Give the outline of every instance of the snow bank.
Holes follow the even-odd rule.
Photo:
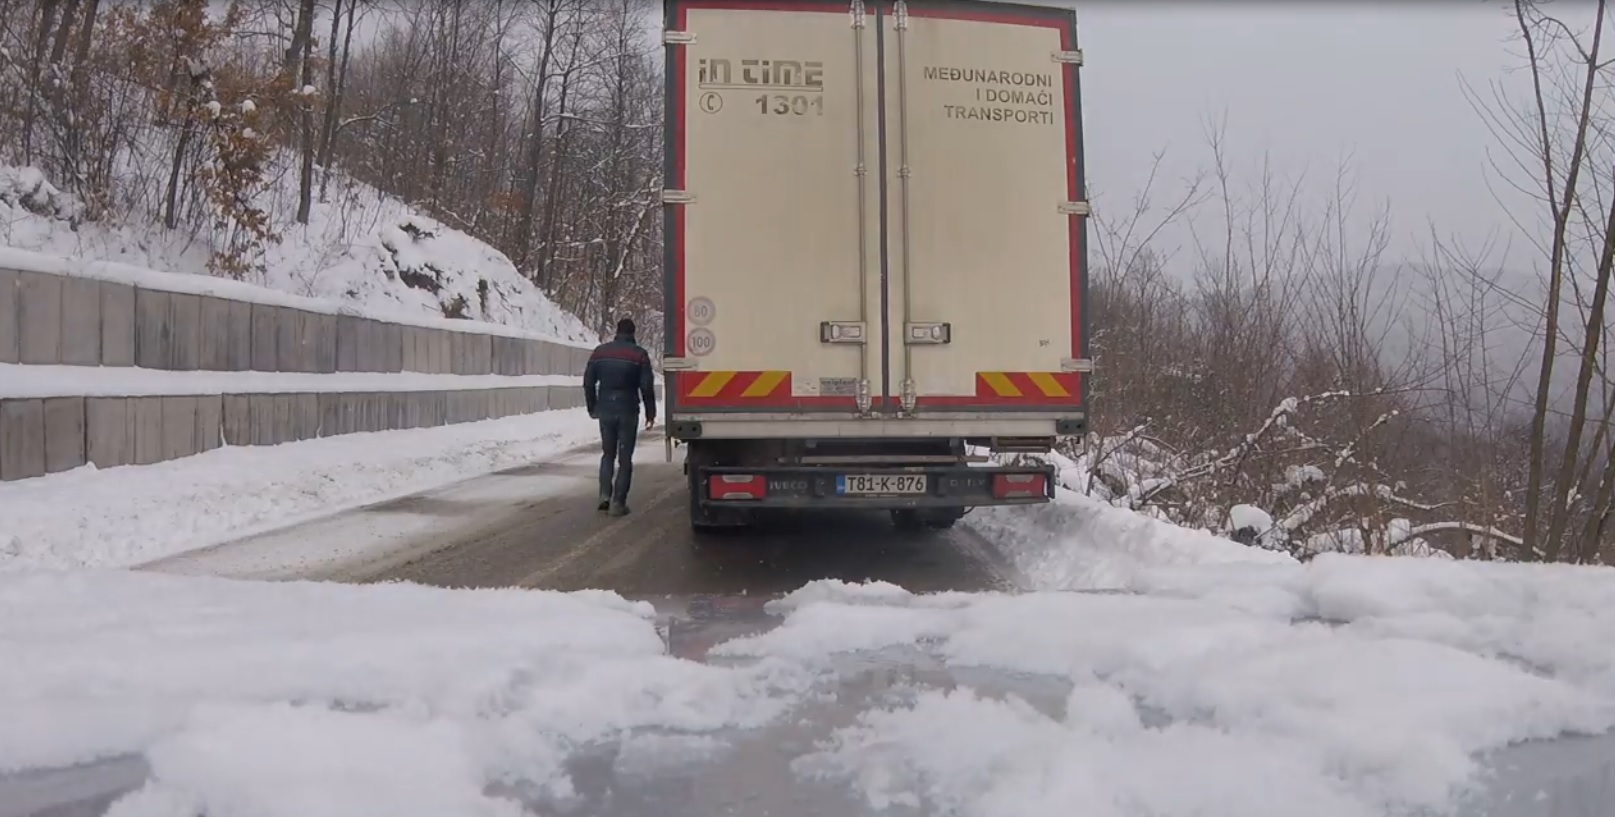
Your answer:
[[[591,346],[600,341],[598,334],[564,311],[514,267],[510,259],[486,243],[425,216],[400,201],[340,174],[334,174],[328,200],[314,202],[308,226],[276,223],[283,241],[265,249],[262,274],[246,283],[206,275],[209,253],[206,238],[161,229],[153,219],[131,214],[125,223],[80,223],[78,202],[52,185],[37,169],[0,166],[0,267],[108,280],[161,290],[207,295],[323,313],[359,315],[396,323],[465,332],[545,339],[570,345]],[[298,174],[282,172],[257,198],[259,205],[281,216],[296,211]]]
[[[771,662],[732,670],[668,658],[647,606],[605,592],[449,591],[409,585],[349,586],[306,583],[262,583],[125,573],[33,571],[0,575],[0,653],[0,773],[143,754],[150,766],[149,780],[106,812],[113,817],[196,815],[281,817],[361,814],[520,815],[517,803],[488,789],[537,790],[563,799],[571,792],[565,762],[580,746],[652,726],[689,733],[753,726],[779,716],[806,684],[807,676]]]
[[[68,396],[120,396],[429,391],[556,386],[581,386],[582,377],[567,375],[456,375],[452,374],[348,372],[342,373],[297,373],[152,370],[132,367],[103,367],[0,364],[0,398],[38,398]]]
[[[1022,586],[1033,589],[1131,589],[1140,571],[1165,565],[1244,564],[1297,564],[1288,554],[1249,547],[1204,531],[1186,529],[1059,488],[1053,501],[1045,505],[979,508],[965,517],[966,524],[996,543],[1019,574]]]
[[[915,688],[902,703],[869,709],[795,764],[800,773],[852,785],[875,809],[890,803],[930,813],[1010,817],[1072,814],[1363,817],[1447,807],[1477,790],[1480,755],[1516,742],[1615,729],[1615,654],[1605,646],[1615,628],[1615,570],[1324,556],[1306,565],[1168,568],[1176,577],[1132,578],[1178,597],[1083,593],[919,597],[892,587],[819,582],[773,606],[789,614],[781,628],[719,645],[714,656],[777,658],[828,667],[837,652],[907,650],[939,659],[960,680],[970,668],[1061,679],[1068,690],[1062,706],[1037,707],[1017,695],[987,695],[964,682],[951,689]],[[1239,592],[1228,593],[1226,581],[1242,574]]]
[[[538,460],[595,439],[599,428],[580,408],[443,427],[355,434],[269,446],[225,448],[178,460],[98,471],[92,466],[34,479],[0,483],[0,570],[33,567],[115,567],[135,565],[349,508],[423,491],[469,477]]]

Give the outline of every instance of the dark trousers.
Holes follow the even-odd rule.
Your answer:
[[[600,496],[621,503],[625,503],[631,486],[634,450],[636,446],[639,420],[637,413],[618,416],[601,415],[599,419],[602,447],[602,455],[599,474]]]

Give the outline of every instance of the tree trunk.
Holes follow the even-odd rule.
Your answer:
[[[1514,11],[1528,54],[1536,111],[1540,156],[1544,166],[1544,184],[1554,216],[1554,230],[1550,253],[1549,279],[1542,354],[1530,437],[1526,505],[1522,534],[1525,546],[1519,558],[1526,561],[1534,558],[1533,547],[1540,539],[1538,535],[1545,465],[1544,452],[1547,419],[1557,345],[1559,304],[1562,294],[1567,233],[1586,144],[1592,105],[1592,97],[1598,78],[1597,60],[1607,0],[1599,0],[1592,53],[1588,57],[1582,102],[1573,149],[1561,202],[1556,196],[1549,122],[1542,83],[1542,65],[1526,12],[1529,0],[1515,0]],[[1543,542],[1545,560],[1552,561],[1558,550],[1558,542]],[[1553,498],[1555,505],[1563,505],[1563,496]],[[1550,511],[1550,520],[1558,515]]]
[[[30,76],[23,130],[23,164],[33,164],[33,137],[36,119],[39,113],[38,101],[41,75],[59,0],[43,0],[40,4],[40,14],[36,31],[33,52],[30,56],[29,74]]]
[[[175,146],[165,195],[164,226],[171,231],[179,227],[178,213],[178,194],[185,156],[188,151],[193,134],[193,126],[188,120],[183,124]]]
[[[294,42],[301,46],[298,76],[298,94],[301,101],[300,122],[302,156],[299,181],[299,202],[296,218],[297,224],[306,225],[310,222],[313,188],[313,168],[315,148],[315,136],[313,103],[311,97],[303,91],[312,84],[313,74],[312,48],[313,42],[312,31],[315,8],[315,0],[301,0]]]
[[[54,66],[60,65],[65,59],[79,0],[66,0],[66,4],[63,8],[62,13],[57,25],[57,30],[50,57],[50,63]]]
[[[83,98],[87,92],[88,70],[93,42],[94,28],[98,16],[99,0],[88,0],[84,12],[84,18],[80,28],[72,72],[72,85],[75,98]]]
[[[542,168],[544,129],[547,111],[546,100],[555,45],[561,0],[548,0],[543,32],[543,40],[537,67],[537,75],[530,129],[523,173],[519,189],[519,200],[512,246],[515,251],[518,269],[524,267],[531,258],[532,232]]]
[[[347,18],[341,50],[340,68],[337,67],[335,44],[337,31],[336,22],[340,18],[341,0],[336,0],[333,16],[331,62],[331,70],[328,74],[328,99],[320,149],[319,163],[322,169],[319,195],[321,202],[326,201],[341,110],[347,78],[356,9],[358,0],[348,0]]]

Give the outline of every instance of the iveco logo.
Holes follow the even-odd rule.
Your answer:
[[[809,486],[808,480],[770,480],[768,486],[770,493],[775,491],[788,493],[795,492],[806,492]]]

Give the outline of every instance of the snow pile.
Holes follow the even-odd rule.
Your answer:
[[[511,817],[521,814],[516,793],[564,802],[573,794],[565,762],[579,747],[652,726],[690,733],[754,726],[782,715],[811,679],[774,661],[731,670],[668,658],[647,606],[606,592],[450,591],[403,585],[356,587],[307,583],[262,583],[100,572],[46,573],[0,574],[0,723],[0,774],[143,754],[150,778],[106,812],[115,817],[210,814],[216,817],[387,814]]]
[[[283,240],[268,246],[260,259],[262,270],[247,282],[298,296],[334,300],[384,317],[457,318],[502,324],[543,336],[583,344],[599,343],[598,334],[564,311],[518,271],[508,257],[483,242],[421,214],[403,202],[335,172],[325,201],[314,201],[308,226],[276,223]],[[206,237],[161,229],[149,215],[132,213],[122,221],[78,222],[79,204],[50,184],[37,169],[0,166],[0,246],[82,261],[105,262],[172,273],[206,274],[210,251]],[[281,167],[270,185],[254,202],[268,212],[283,215],[296,210],[297,174]]]
[[[890,585],[863,589],[823,581],[773,605],[791,613],[779,629],[719,645],[714,656],[786,659],[825,666],[838,651],[902,650],[942,662],[957,682],[954,689],[912,688],[863,714],[794,764],[800,773],[841,781],[862,793],[871,805],[986,817],[1047,814],[1369,817],[1424,808],[1441,810],[1478,791],[1479,754],[1521,741],[1615,729],[1615,653],[1603,647],[1615,625],[1615,570],[1324,556],[1311,563],[1239,568],[1185,567],[1144,582],[1179,597],[1073,593],[911,596]],[[1067,691],[1051,705],[972,689],[970,670],[1059,678]]]
[[[1236,564],[1240,565],[1295,564],[1295,560],[1284,553],[1249,547],[1205,531],[1190,530],[1060,488],[1052,502],[1044,505],[976,508],[965,519],[965,523],[995,543],[1016,570],[1021,585],[1030,589],[1130,589],[1141,571],[1167,565]]]
[[[17,229],[12,218],[6,217],[19,211],[39,217],[44,225],[53,222],[66,222],[71,227],[82,214],[82,205],[70,195],[52,185],[38,169],[30,167],[19,168],[0,165],[0,219]]]
[[[423,491],[465,478],[531,462],[595,439],[599,428],[580,408],[432,428],[354,434],[269,446],[223,448],[180,460],[96,471],[93,466],[28,480],[0,483],[0,570],[34,567],[123,567],[216,544],[340,510]]]

